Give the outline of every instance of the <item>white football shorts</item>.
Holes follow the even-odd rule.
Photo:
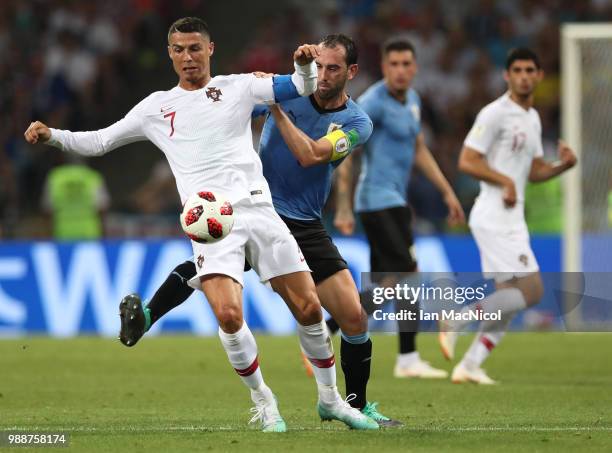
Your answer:
[[[201,290],[200,277],[212,274],[222,274],[232,278],[244,286],[243,279],[245,257],[259,276],[262,282],[266,282],[275,277],[300,271],[310,271],[308,266],[295,239],[286,225],[278,215],[270,202],[255,203],[250,199],[245,199],[233,204],[234,216],[234,224],[230,233],[221,241],[210,244],[202,244],[192,241],[194,256],[197,274],[188,282],[191,287]]]
[[[539,271],[538,263],[531,248],[527,226],[524,224],[513,228],[504,230],[496,230],[471,226],[470,229],[479,249],[481,261],[482,272],[486,278],[494,278],[498,283],[515,278],[520,278]]]

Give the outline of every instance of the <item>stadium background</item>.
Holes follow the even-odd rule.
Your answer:
[[[64,243],[53,241],[40,205],[46,175],[57,163],[58,151],[26,145],[22,133],[32,119],[40,119],[55,127],[76,130],[99,129],[115,121],[151,91],[167,89],[177,83],[165,49],[168,24],[180,16],[196,15],[208,20],[216,46],[212,65],[215,74],[260,70],[279,73],[291,71],[291,53],[297,44],[314,41],[328,33],[343,32],[355,38],[360,51],[360,73],[348,88],[354,98],[379,77],[379,45],[388,35],[404,33],[415,43],[420,70],[414,85],[423,99],[423,117],[428,144],[468,213],[478,189],[475,181],[457,172],[456,163],[461,144],[478,110],[503,92],[502,66],[507,49],[528,44],[540,54],[546,78],[536,91],[536,106],[542,118],[546,155],[553,158],[559,132],[559,27],[562,23],[612,20],[612,0],[573,1],[376,1],[372,0],[226,2],[147,0],[94,2],[9,0],[0,3],[0,103],[2,107],[0,169],[0,334],[10,335],[41,331],[62,336],[91,331],[113,336],[117,329],[116,304],[125,293],[138,290],[147,298],[175,264],[189,255],[189,245],[181,237],[176,214],[180,208],[174,188],[165,191],[162,181],[168,173],[162,154],[150,143],[134,144],[87,163],[103,174],[111,199],[104,242]],[[448,232],[444,222],[445,208],[436,191],[421,175],[413,174],[409,197],[416,211],[417,244],[421,268],[432,271],[478,271],[478,253],[465,228]],[[527,215],[538,259],[544,271],[560,271],[561,188],[557,180],[528,189]],[[287,333],[293,326],[288,310],[275,311],[278,302],[250,275],[245,296],[247,319],[254,328],[274,333]],[[185,329],[204,334],[216,331],[208,306],[192,301],[169,316],[157,329]],[[338,241],[356,276],[367,269],[367,247],[359,229],[355,237]],[[332,229],[333,198],[326,209],[325,220]],[[143,187],[156,195],[143,196]]]

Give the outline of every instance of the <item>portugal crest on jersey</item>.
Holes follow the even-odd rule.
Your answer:
[[[213,102],[217,102],[222,100],[221,99],[222,91],[219,89],[215,87],[210,87],[206,89],[206,94],[207,98],[212,99]]]

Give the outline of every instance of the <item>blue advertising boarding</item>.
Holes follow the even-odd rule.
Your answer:
[[[65,243],[47,242],[0,242],[0,336],[15,336],[37,334],[64,337],[86,334],[116,336],[119,326],[118,303],[123,296],[131,292],[138,292],[145,298],[149,298],[174,267],[191,256],[191,247],[188,241],[180,239],[128,240]],[[416,244],[420,270],[427,272],[478,272],[480,268],[478,252],[472,238],[468,236],[432,236],[417,238]],[[244,310],[247,321],[252,329],[271,334],[286,334],[294,332],[295,323],[289,311],[280,298],[260,282],[256,274],[251,271],[245,275]],[[184,304],[169,313],[152,328],[150,334],[165,332],[180,332],[214,336],[217,331],[217,323],[203,295],[196,291]],[[334,238],[338,248],[349,264],[351,272],[359,286],[361,272],[369,272],[369,251],[367,243],[363,238]],[[556,236],[540,236],[532,238],[532,245],[542,270],[549,272],[560,272],[560,239]]]

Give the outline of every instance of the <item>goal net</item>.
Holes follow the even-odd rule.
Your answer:
[[[563,216],[563,299],[568,330],[612,330],[612,58],[612,23],[602,24],[566,24],[562,28],[562,136],[576,151],[579,165],[563,176],[564,199]]]
[[[563,269],[567,272],[612,272],[612,23],[604,24],[567,24],[562,27],[562,133],[564,138],[578,153],[579,165],[564,176],[563,253]]]

